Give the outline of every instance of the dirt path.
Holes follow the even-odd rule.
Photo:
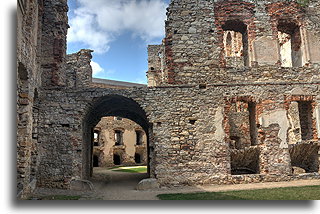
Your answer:
[[[160,189],[140,191],[134,189],[141,180],[148,177],[147,174],[137,173],[117,172],[100,168],[96,168],[92,180],[91,180],[94,186],[94,191],[83,191],[85,192],[67,190],[49,189],[37,189],[35,195],[39,198],[46,195],[82,195],[81,200],[159,200],[157,197],[158,194],[173,193],[183,193],[213,191],[228,191],[237,190],[258,189],[269,188],[286,187],[297,186],[320,185],[320,180],[304,180],[284,182],[255,183],[247,184],[223,185],[210,185],[190,187],[160,188]]]
[[[285,182],[254,183],[248,184],[222,185],[210,185],[190,187],[162,188],[155,190],[139,191],[135,190],[136,185],[138,184],[141,179],[147,178],[147,174],[134,173],[116,172],[109,170],[105,171],[100,169],[92,181],[94,185],[96,197],[103,200],[158,200],[157,195],[165,193],[184,193],[193,192],[216,191],[226,191],[237,190],[254,189],[269,188],[284,187],[297,186],[316,185],[320,185],[320,180],[305,180]],[[104,178],[101,176],[105,176]]]
[[[98,197],[104,200],[148,200],[148,197],[143,193],[145,192],[135,190],[135,188],[139,182],[143,179],[148,177],[148,175],[144,173],[135,173],[117,172],[109,170],[107,172],[100,170],[99,175],[95,174],[92,180],[96,193]],[[102,175],[102,172],[104,172],[107,174]],[[155,199],[157,198],[152,198]]]

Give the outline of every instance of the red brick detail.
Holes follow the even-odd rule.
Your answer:
[[[215,22],[218,38],[218,45],[220,46],[221,50],[219,58],[220,66],[225,68],[226,64],[224,51],[223,36],[224,32],[222,26],[229,20],[238,20],[242,21],[246,26],[247,24],[248,42],[254,40],[256,32],[256,27],[254,23],[255,18],[254,13],[255,5],[251,3],[237,0],[230,1],[225,1],[219,2],[215,4],[214,12],[215,16]]]
[[[295,2],[278,2],[274,3],[268,4],[266,6],[267,13],[269,14],[270,18],[273,35],[275,39],[278,39],[278,30],[277,28],[279,20],[287,20],[291,22],[295,23],[299,26],[303,25],[303,18],[304,14],[303,9],[300,5]]]
[[[223,127],[226,134],[225,137],[225,141],[228,142],[230,141],[230,129],[229,116],[231,107],[233,103],[242,102],[243,102],[243,106],[242,104],[241,107],[246,108],[248,108],[248,104],[249,102],[253,102],[256,103],[256,111],[257,109],[256,116],[256,121],[258,121],[258,119],[261,113],[262,113],[260,109],[260,103],[257,103],[257,101],[254,97],[250,96],[241,96],[237,97],[231,97],[225,98],[224,116],[223,123]],[[244,130],[245,132],[249,132],[248,130]],[[249,127],[243,127],[246,129]]]
[[[316,97],[317,96],[311,95],[292,95],[290,96],[285,96],[284,101],[285,99],[285,109],[288,110],[291,102],[296,101],[306,101],[311,102],[311,108],[312,106],[311,115],[312,115],[315,110],[316,106],[316,101],[315,103]],[[319,140],[317,132],[316,121],[314,118],[312,121],[312,134],[313,140]]]

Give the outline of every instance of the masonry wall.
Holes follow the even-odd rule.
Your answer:
[[[168,17],[166,23],[166,35],[164,39],[165,61],[166,66],[165,71],[167,78],[163,84],[195,84],[242,81],[259,82],[272,80],[277,81],[306,81],[319,80],[316,74],[319,68],[319,48],[320,44],[318,11],[314,8],[320,7],[318,1],[310,1],[307,7],[303,7],[295,2],[281,1],[242,1],[238,0],[222,1],[192,0],[173,0],[168,9]],[[302,66],[291,69],[286,69],[281,64],[277,25],[282,19],[298,24],[301,37]],[[244,52],[242,57],[226,57],[224,42],[224,31],[238,25],[225,27],[229,21],[240,21],[246,26],[247,46],[247,66],[243,62]]]
[[[317,172],[313,170],[312,174],[292,174],[290,154],[290,148],[297,144],[312,144],[316,152],[319,148],[317,134],[311,141],[290,143],[286,133],[290,130],[290,120],[285,104],[289,96],[312,96],[315,103],[319,104],[319,84],[302,84],[280,85],[270,83],[261,85],[251,84],[243,85],[231,84],[223,86],[216,85],[201,89],[197,87],[163,87],[144,89],[119,90],[90,88],[74,91],[59,92],[55,91],[47,91],[48,100],[41,109],[45,109],[41,114],[41,136],[42,142],[46,142],[46,153],[42,158],[47,165],[43,165],[40,182],[41,186],[58,187],[61,183],[61,178],[65,181],[61,187],[66,188],[71,179],[83,177],[82,172],[84,163],[81,156],[90,151],[83,151],[83,124],[82,120],[87,110],[87,106],[99,97],[117,94],[133,98],[145,111],[149,121],[152,125],[152,141],[148,145],[153,148],[152,164],[155,173],[150,176],[157,178],[161,185],[174,185],[214,183],[234,183],[287,180],[306,178],[319,178],[319,165],[316,161],[320,155],[308,160],[317,165]],[[242,98],[248,96],[254,98],[259,106],[257,111],[258,137],[256,145],[238,149],[232,147],[229,137],[229,133],[225,123],[228,116],[225,111],[229,99]],[[256,172],[252,174],[238,175],[232,175],[232,158],[241,158],[242,154],[252,154],[253,159],[247,161],[235,160],[243,167],[257,167]],[[315,126],[320,122],[314,118]],[[55,137],[59,132],[59,140]],[[314,126],[316,134],[318,129]],[[57,154],[60,158],[56,159]]]
[[[168,19],[166,23],[166,36],[162,47],[156,46],[151,55],[155,56],[159,49],[164,49],[164,62],[154,57],[157,62],[149,61],[157,69],[162,62],[162,81],[154,87],[144,88],[110,88],[92,83],[90,62],[91,56],[89,49],[65,57],[65,40],[67,25],[65,0],[44,1],[44,24],[40,29],[48,38],[41,40],[42,69],[32,69],[38,66],[35,56],[38,51],[24,36],[20,45],[17,65],[18,85],[17,95],[18,151],[18,189],[27,191],[30,178],[37,177],[37,187],[70,188],[73,181],[79,179],[89,179],[92,171],[92,145],[93,129],[103,116],[123,116],[134,120],[143,128],[147,136],[149,174],[163,186],[178,185],[245,183],[268,181],[285,181],[299,179],[319,179],[319,139],[320,133],[319,108],[320,104],[319,55],[319,2],[311,0],[308,8],[302,8],[294,2],[280,1],[218,1],[196,0],[173,0],[168,10]],[[295,19],[299,24],[302,36],[301,47],[303,66],[291,68],[283,67],[279,59],[277,39],[274,26],[282,8],[286,19]],[[231,29],[232,25],[226,26],[231,15],[248,25],[247,32],[242,32],[248,39],[248,51],[246,59],[232,59],[231,68],[224,57],[223,31]],[[35,94],[34,89],[37,84],[28,79],[31,70],[36,73],[35,77],[42,76],[40,90]],[[32,110],[32,101],[38,92],[36,112]],[[307,173],[296,173],[292,167],[299,167]],[[306,108],[301,108],[303,101],[308,103]],[[36,167],[32,167],[32,160],[36,161]],[[307,122],[300,117],[311,118]],[[301,135],[307,131],[307,138]],[[19,23],[24,23],[19,15]],[[23,87],[24,83],[33,87]],[[24,24],[18,26],[24,30]],[[24,47],[31,49],[25,52]],[[31,23],[37,19],[32,17]],[[30,151],[34,151],[33,159]]]
[[[41,151],[38,140],[38,123],[39,103],[41,99],[43,86],[58,85],[63,82],[61,78],[62,66],[64,59],[66,46],[67,16],[67,12],[68,8],[65,0],[59,0],[51,1],[43,0],[37,1],[19,0],[17,6],[17,108],[17,197],[24,198],[36,187],[38,170],[41,159]]]
[[[35,187],[35,177],[37,161],[37,154],[36,131],[35,125],[37,116],[35,112],[36,106],[38,89],[40,84],[39,73],[40,75],[40,65],[37,60],[40,50],[37,48],[40,42],[42,24],[39,18],[42,14],[43,10],[43,6],[34,2],[24,1],[18,1],[17,16],[17,63],[16,67],[17,83],[17,116],[16,120],[17,124],[17,193],[18,197],[23,197]]]

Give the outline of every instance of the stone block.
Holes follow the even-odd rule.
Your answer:
[[[90,181],[86,180],[76,179],[72,179],[74,180],[71,180],[70,184],[70,188],[71,190],[84,191],[90,191],[94,190],[94,186],[93,185]]]
[[[302,168],[298,167],[293,166],[295,167],[292,167],[292,173],[295,174],[302,174],[307,172]]]
[[[147,178],[149,179],[144,179],[139,182],[136,188],[138,190],[146,190],[155,189],[159,188],[159,184],[157,180],[158,179],[152,178]]]
[[[259,65],[275,65],[279,59],[277,41],[270,37],[260,37],[254,41],[255,58]]]
[[[309,32],[308,34],[309,44],[310,54],[311,62],[314,63],[320,63],[320,37],[316,34],[312,32]]]

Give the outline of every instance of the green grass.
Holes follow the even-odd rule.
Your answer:
[[[147,173],[147,166],[139,166],[135,167],[119,167],[111,169],[113,171],[122,172],[137,173]]]
[[[207,192],[199,193],[177,194],[161,194],[156,197],[162,200],[320,200],[320,186],[304,186],[302,187],[293,187],[277,188],[269,189],[247,190],[234,191],[218,192]]]

